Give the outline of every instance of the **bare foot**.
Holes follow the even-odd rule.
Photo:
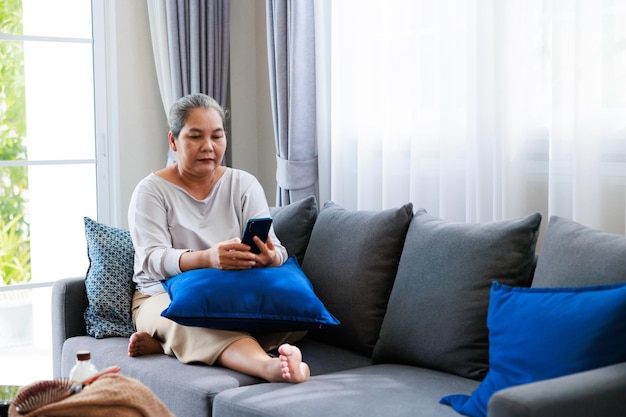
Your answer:
[[[310,370],[308,365],[302,361],[302,355],[300,349],[294,346],[287,344],[283,344],[278,349],[282,375],[283,380],[287,382],[298,383],[304,382],[308,380],[310,376]]]
[[[128,356],[134,357],[139,356],[146,355],[164,353],[163,349],[160,343],[149,334],[146,332],[136,332],[130,336],[129,340],[128,351]]]

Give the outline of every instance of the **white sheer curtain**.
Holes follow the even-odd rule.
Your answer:
[[[475,222],[517,217],[539,210],[545,219],[554,214],[574,219],[586,225],[621,234],[625,232],[626,204],[626,0],[337,0],[329,3],[331,61],[330,66],[330,140],[327,152],[320,152],[320,158],[328,158],[331,169],[329,187],[320,199],[329,198],[346,207],[360,209],[392,208],[409,201],[447,220]]]

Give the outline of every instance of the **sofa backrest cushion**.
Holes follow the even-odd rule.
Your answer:
[[[509,286],[528,286],[533,265],[541,215],[536,213],[520,219],[474,224],[455,223],[436,218],[420,208],[415,215],[410,225],[388,307],[373,357],[377,363],[399,363],[427,367],[478,380],[486,376],[489,364],[487,317],[490,291],[493,280]]]
[[[342,325],[310,333],[311,337],[364,354],[370,355],[377,340],[396,272],[406,233],[413,214],[412,204],[408,203],[399,208],[379,211],[365,211],[347,210],[332,202],[326,202],[314,226],[302,266],[303,270],[312,283],[316,293],[332,314],[339,319]]]
[[[571,220],[556,216],[552,216],[548,224],[533,280],[532,287],[565,287],[599,285],[617,283],[626,281],[626,237],[597,230],[580,224]]]
[[[311,233],[317,217],[318,209],[316,199],[313,195],[300,200],[296,201],[288,205],[280,207],[270,207],[270,213],[273,219],[274,232],[283,245],[287,250],[290,257],[294,255],[301,266],[310,239]]]

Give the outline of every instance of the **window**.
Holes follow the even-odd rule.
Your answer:
[[[65,277],[84,276],[87,266],[87,257],[76,257],[86,252],[82,216],[96,218],[98,210],[97,184],[96,156],[96,130],[95,109],[104,98],[94,96],[94,43],[92,23],[92,3],[84,0],[0,0],[0,188],[0,229],[0,274],[0,354],[2,370],[0,384],[21,384],[52,376],[50,356],[50,287],[52,281]],[[28,366],[41,373],[27,376],[17,354],[23,354],[31,358],[42,358],[42,366]],[[99,1],[93,1],[94,17],[103,7]],[[12,372],[14,364],[19,372]]]

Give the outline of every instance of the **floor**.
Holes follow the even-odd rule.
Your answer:
[[[39,380],[52,379],[52,352],[42,348],[38,348],[30,345],[22,346],[0,348],[0,385],[25,385]]]

